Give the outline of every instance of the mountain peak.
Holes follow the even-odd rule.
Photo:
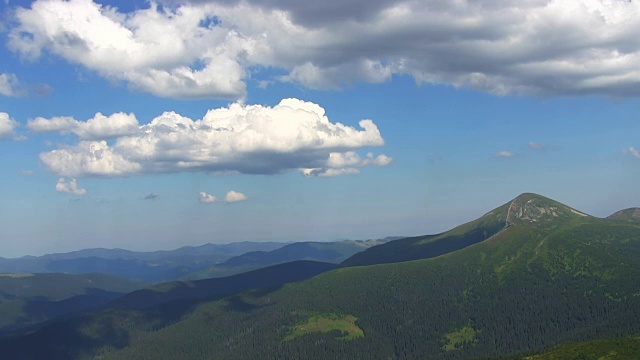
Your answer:
[[[633,207],[635,208],[630,208],[622,210],[619,211],[607,217],[607,219],[622,221],[633,222],[640,222],[640,208]]]
[[[552,224],[562,220],[581,217],[588,217],[588,215],[556,201],[537,194],[529,193],[523,193],[510,202],[507,210],[506,221],[506,226],[520,224],[535,225]]]

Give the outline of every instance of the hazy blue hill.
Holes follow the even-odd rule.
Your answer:
[[[266,242],[241,242],[234,244],[207,244],[200,246],[190,246],[168,251],[138,252],[120,249],[104,249],[100,248],[79,250],[67,253],[49,254],[38,257],[29,256],[13,259],[0,258],[0,272],[11,273],[39,273],[58,272],[74,274],[95,273],[104,273],[135,280],[150,282],[158,282],[174,280],[185,275],[227,260],[232,257],[251,251],[269,251],[286,245],[286,243]]]
[[[145,284],[102,274],[96,274],[74,275],[50,273],[46,274],[0,274],[0,333],[4,333],[35,324],[63,315],[80,312],[105,304],[126,293],[142,288]]]
[[[114,249],[98,248],[86,249],[64,253],[48,254],[39,258],[47,259],[62,260],[95,257],[106,259],[127,259],[156,260],[170,257],[191,256],[203,256],[218,255],[222,257],[236,256],[251,251],[268,251],[279,248],[287,244],[279,242],[237,242],[239,243],[221,244],[206,244],[198,246],[185,246],[174,250],[140,251],[134,251],[116,248]]]
[[[207,279],[187,282],[172,282],[160,284],[149,288],[135,291],[124,296],[111,303],[108,307],[125,309],[144,308],[181,299],[192,299],[217,298],[251,289],[276,287],[287,283],[304,280],[324,272],[337,268],[335,264],[312,261],[296,261],[276,265],[228,277]]]
[[[387,239],[377,240],[346,240],[331,242],[299,242],[286,245],[280,248],[269,251],[254,251],[233,257],[219,264],[200,270],[195,273],[185,275],[184,279],[200,279],[229,276],[271,265],[300,260],[309,260],[334,263],[339,263],[353,255],[374,246],[387,242]]]
[[[609,219],[619,221],[636,222],[640,222],[640,208],[628,208],[630,209],[625,209],[617,212],[607,217]]]
[[[595,218],[552,200],[533,194],[524,194],[478,219],[443,235],[464,237],[471,233],[503,226],[483,240],[443,255],[420,260],[341,268],[270,291],[247,292],[216,301],[195,302],[182,300],[146,310],[109,310],[54,324],[33,334],[0,342],[5,354],[26,358],[42,358],[43,354],[60,358],[143,359],[279,359],[283,358],[326,359],[470,359],[538,353],[559,344],[602,338],[622,337],[640,333],[640,228],[640,224]],[[426,238],[428,244],[442,234]]]

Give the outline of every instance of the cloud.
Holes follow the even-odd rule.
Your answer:
[[[47,84],[22,84],[15,74],[7,73],[0,73],[0,95],[15,97],[30,95],[42,96],[47,95],[54,90]],[[2,30],[1,25],[0,27],[0,33]]]
[[[19,124],[14,120],[10,118],[9,114],[4,112],[0,112],[0,139],[6,139],[15,136],[15,128],[17,128]]]
[[[218,201],[216,197],[212,195],[205,192],[200,192],[199,195],[199,202],[202,203],[213,203]]]
[[[514,156],[515,155],[511,152],[507,151],[501,151],[495,154],[496,157],[505,158],[510,158]]]
[[[639,150],[634,147],[630,147],[624,150],[626,151],[623,152],[630,154],[635,157],[640,159],[640,150]]]
[[[56,191],[61,192],[67,193],[79,196],[83,196],[87,193],[87,189],[79,188],[76,179],[69,179],[68,181],[64,178],[60,178],[56,185]]]
[[[337,159],[357,156],[352,151],[359,148],[384,145],[384,141],[376,125],[369,119],[359,121],[360,129],[329,121],[323,108],[316,104],[295,99],[284,99],[275,107],[233,104],[228,107],[208,111],[202,119],[196,121],[172,112],[166,112],[145,125],[140,126],[133,134],[116,137],[112,142],[82,140],[78,143],[40,154],[40,159],[51,171],[62,176],[78,178],[128,176],[150,173],[201,172],[231,172],[249,174],[273,174],[301,168],[315,168],[336,167],[339,161],[353,161]],[[384,166],[391,162],[391,158],[381,155],[368,154],[366,158],[357,160],[358,166],[373,165]],[[69,121],[70,127],[51,126],[52,131],[71,131],[84,138],[85,133],[77,130],[78,122]],[[51,119],[28,125],[33,129],[41,125],[48,130]],[[333,155],[335,164],[328,164]]]
[[[233,191],[228,191],[224,198],[224,201],[228,203],[232,203],[244,201],[248,199],[248,197],[244,194],[239,192]]]
[[[83,141],[73,147],[63,148],[40,154],[40,160],[52,171],[63,176],[87,177],[91,176],[96,177],[102,177],[125,176],[134,174],[141,171],[142,167],[140,164],[130,161],[120,154],[114,151],[109,146],[106,141]]]
[[[360,170],[355,168],[342,168],[338,169],[332,168],[308,168],[304,169],[300,169],[300,171],[304,176],[311,177],[331,177],[345,175],[356,175],[360,173]]]
[[[31,176],[35,173],[31,170],[21,170],[17,172],[20,174],[26,176]]]
[[[115,8],[86,0],[37,0],[29,7],[15,10],[16,25],[8,34],[10,48],[25,59],[36,60],[44,54],[52,54],[96,72],[106,78],[127,83],[134,89],[165,97],[190,98],[244,98],[249,76],[259,84],[267,84],[275,80],[294,82],[310,88],[331,89],[358,82],[380,83],[399,75],[409,75],[419,83],[444,84],[475,89],[501,95],[512,94],[559,95],[603,94],[611,96],[640,96],[640,76],[636,65],[640,62],[640,3],[635,1],[561,0],[452,1],[448,2],[396,0],[301,2],[286,0],[246,0],[190,1],[164,0],[165,7],[152,2],[147,7],[124,13]],[[259,71],[267,67],[285,75],[265,76]]]
[[[304,168],[299,170],[304,176],[311,177],[330,177],[344,175],[356,175],[360,173],[360,170],[355,167],[374,166],[386,166],[392,163],[393,159],[383,154],[379,155],[376,157],[371,153],[367,153],[366,158],[361,158],[355,151],[349,151],[344,153],[334,152],[330,153],[324,167],[314,168]]]
[[[0,94],[6,96],[17,96],[21,94],[21,90],[19,89],[20,85],[17,76],[14,74],[0,73]]]
[[[549,148],[544,144],[537,143],[535,142],[531,141],[528,143],[528,147],[535,150],[543,150]]]
[[[148,194],[143,197],[143,200],[154,200],[158,198],[159,196],[159,195],[152,192],[153,193]]]
[[[116,113],[109,116],[105,116],[98,112],[94,117],[83,122],[70,117],[54,117],[49,119],[40,117],[27,121],[27,126],[32,132],[40,133],[59,132],[63,134],[73,133],[81,139],[107,139],[132,134],[139,130],[139,124],[134,114]]]
[[[18,25],[9,33],[9,47],[26,59],[35,60],[46,50],[71,62],[95,71],[106,78],[125,81],[134,88],[162,97],[197,98],[214,97],[236,99],[244,96],[246,71],[242,63],[246,53],[252,51],[255,41],[227,28],[201,26],[205,22],[216,15],[206,6],[183,6],[173,10],[151,3],[149,8],[137,10],[127,14],[118,12],[117,8],[98,4],[88,0],[52,1],[33,2],[30,8],[17,8],[15,14]]]

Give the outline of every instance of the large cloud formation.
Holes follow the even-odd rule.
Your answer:
[[[354,82],[385,82],[395,75],[407,75],[422,83],[436,83],[477,89],[497,94],[573,95],[580,94],[604,94],[614,96],[640,96],[640,2],[616,0],[507,0],[503,1],[365,0],[306,2],[282,0],[163,1],[164,6],[152,2],[148,8],[124,13],[113,7],[99,5],[89,0],[38,0],[28,8],[18,8],[15,14],[18,26],[9,32],[9,46],[25,58],[36,59],[46,51],[95,71],[108,78],[123,81],[140,90],[167,97],[208,97],[237,99],[245,96],[248,77],[261,81],[290,81],[312,88],[335,88]],[[272,79],[261,79],[259,70],[266,67],[280,69],[282,75]]]
[[[137,123],[135,116],[118,113],[107,117],[100,114],[85,122],[59,117],[49,119],[37,118],[27,124],[32,131],[48,132],[53,131],[71,132],[78,136],[80,142],[40,154],[40,159],[47,167],[58,175],[71,178],[128,176],[149,173],[165,173],[189,171],[220,172],[230,172],[250,174],[272,174],[295,169],[330,169],[346,171],[354,166],[386,166],[393,160],[385,155],[368,154],[363,160],[354,151],[361,148],[384,145],[384,141],[376,125],[369,119],[359,121],[360,129],[329,121],[323,108],[316,104],[295,99],[284,99],[275,107],[233,104],[228,107],[208,111],[203,118],[195,121],[172,112],[166,112],[148,123],[132,129],[130,125]]]

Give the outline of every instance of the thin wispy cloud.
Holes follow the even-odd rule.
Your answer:
[[[629,154],[635,157],[640,159],[640,150],[639,150],[634,147],[630,147],[626,149],[625,150],[624,152]]]
[[[560,148],[560,147],[556,145],[552,145],[534,142],[535,141],[529,141],[528,143],[528,147],[533,150],[543,151],[552,150],[556,150]]]
[[[514,156],[514,153],[513,153],[509,151],[500,151],[495,154],[495,157],[502,158],[510,158]]]
[[[53,90],[48,84],[23,84],[15,74],[7,73],[0,73],[0,95],[11,97],[16,97],[32,95],[39,96],[49,95]],[[0,31],[2,31],[1,25],[0,27]]]

